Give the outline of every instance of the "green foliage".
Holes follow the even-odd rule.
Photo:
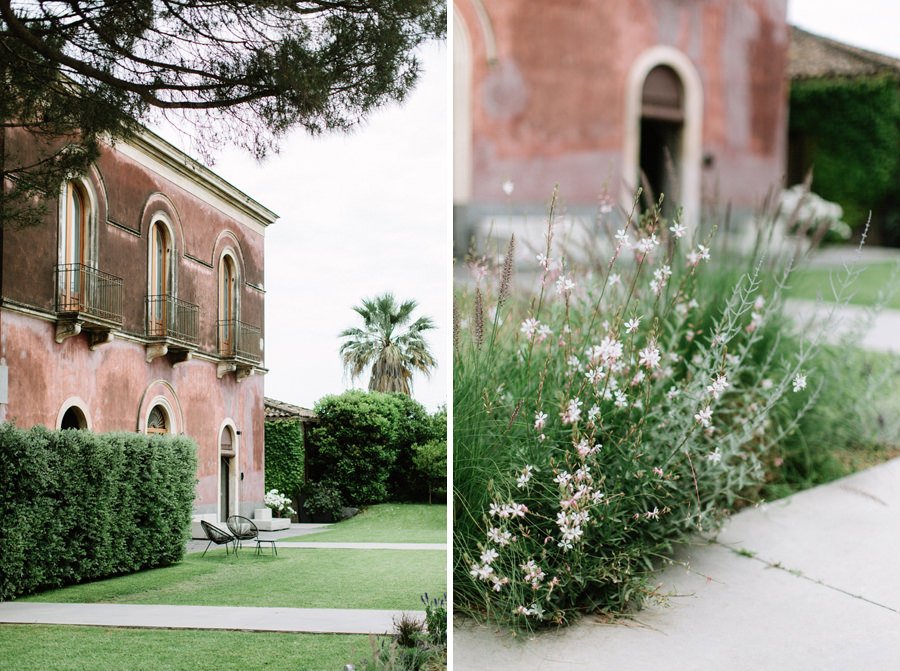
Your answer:
[[[280,420],[265,421],[265,490],[276,489],[290,497],[296,497],[304,481],[304,449],[302,424],[296,421]]]
[[[0,599],[7,599],[39,590],[170,564],[181,560],[188,535],[195,492],[196,446],[191,440],[181,437],[147,436],[126,433],[96,434],[84,431],[50,431],[40,426],[24,432],[6,423],[0,426],[0,519],[5,520],[0,533]]]
[[[361,671],[445,671],[447,667],[447,617],[446,602],[444,598],[429,599],[427,593],[421,597],[426,609],[426,618],[424,623],[417,619],[404,613],[394,621],[394,632],[391,638],[377,642],[372,640],[372,657],[361,662],[357,667]]]
[[[525,284],[500,277],[500,290],[480,284],[476,291],[457,291],[455,313],[476,316],[458,327],[454,360],[454,603],[471,614],[523,627],[568,623],[581,612],[629,610],[655,594],[651,579],[660,559],[693,534],[714,531],[731,510],[746,503],[766,479],[766,458],[800,413],[814,403],[819,380],[810,369],[813,345],[782,352],[768,338],[784,328],[780,284],[763,282],[759,263],[710,256],[709,240],[691,242],[678,236],[684,229],[652,212],[628,223],[618,237],[638,239],[631,245],[594,235],[601,263],[571,261],[552,248],[554,220],[549,225],[541,282],[533,294],[508,288]],[[736,282],[697,279],[715,264],[739,268]],[[810,389],[792,391],[796,375],[810,374]],[[780,416],[772,411],[794,393],[798,403]],[[476,318],[480,307],[490,305],[491,320]]]
[[[319,422],[311,431],[307,459],[309,480],[330,483],[338,489],[343,500],[349,505],[360,506],[392,500],[424,500],[427,496],[428,483],[415,478],[413,445],[432,440],[441,421],[429,417],[422,405],[406,395],[353,390],[338,396],[326,396],[315,405]]]
[[[303,507],[306,513],[311,516],[324,516],[338,521],[341,516],[343,505],[340,493],[336,487],[326,483],[308,482],[303,488]]]
[[[435,492],[440,493],[446,491],[447,466],[447,443],[445,439],[432,441],[424,444],[414,446],[413,463],[421,479],[428,483],[428,503],[432,503],[432,496]]]
[[[803,137],[809,144],[809,158],[814,170],[813,191],[826,198],[841,204],[845,212],[845,221],[858,226],[865,223],[869,209],[877,209],[897,187],[900,176],[900,89],[896,77],[885,77],[852,79],[844,78],[814,79],[792,82],[790,96],[790,133]]]

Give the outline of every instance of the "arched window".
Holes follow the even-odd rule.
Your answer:
[[[158,220],[151,226],[150,275],[150,304],[149,309],[150,335],[158,335],[165,336],[167,332],[169,306],[171,291],[171,247],[168,232],[163,222]]]
[[[70,406],[65,412],[62,418],[60,428],[62,430],[70,429],[75,430],[83,430],[88,428],[87,420],[81,409],[76,406]]]
[[[151,410],[148,416],[147,423],[147,434],[163,435],[170,432],[170,427],[168,415],[165,409],[162,405],[156,405]]]
[[[88,265],[88,246],[89,236],[88,227],[90,219],[89,201],[82,186],[73,181],[68,181],[65,186],[64,219],[62,223],[62,263],[64,267],[62,293],[63,304],[70,309],[78,309],[84,298],[84,289],[83,266]]]
[[[236,346],[237,328],[237,276],[235,263],[232,256],[226,254],[221,258],[220,270],[219,305],[220,343],[220,352],[224,355],[234,355]]]

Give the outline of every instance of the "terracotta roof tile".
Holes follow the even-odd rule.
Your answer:
[[[315,412],[309,409],[276,400],[266,397],[264,400],[266,419],[281,419],[298,418],[302,421],[316,420],[317,416]]]
[[[900,76],[900,59],[869,51],[814,34],[792,26],[789,56],[788,75],[792,79],[872,76],[887,72]]]

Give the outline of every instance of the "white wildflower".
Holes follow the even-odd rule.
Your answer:
[[[793,379],[793,392],[798,392],[806,388],[807,384],[807,380],[806,375],[797,373]]]
[[[705,408],[701,409],[698,413],[694,415],[694,419],[701,424],[704,428],[709,427],[712,415],[712,410],[710,406],[706,406]]]
[[[638,317],[625,322],[624,325],[626,333],[630,334],[634,332],[638,329],[641,319],[642,318]]]

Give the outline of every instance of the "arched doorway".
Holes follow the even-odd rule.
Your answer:
[[[87,420],[81,409],[76,406],[72,406],[67,409],[63,415],[60,426],[61,430],[71,429],[76,430],[83,430],[88,428]]]
[[[235,471],[236,454],[235,445],[235,435],[231,427],[226,425],[222,431],[220,439],[220,481],[219,514],[220,521],[225,521],[235,510],[235,495],[233,482]]]
[[[639,175],[638,183],[645,189],[644,204],[649,208],[664,193],[663,212],[670,216],[680,198],[680,176],[684,123],[684,87],[678,74],[668,65],[657,65],[648,74],[644,82],[641,101]]]

